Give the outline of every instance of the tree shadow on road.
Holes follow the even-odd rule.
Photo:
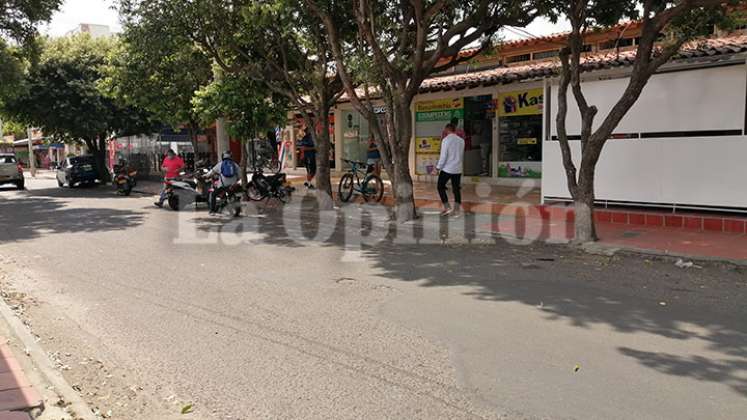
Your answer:
[[[703,270],[684,270],[674,267],[671,261],[646,260],[643,256],[604,257],[581,254],[564,247],[541,244],[517,246],[502,242],[492,245],[398,245],[390,242],[368,249],[365,253],[374,263],[379,275],[397,281],[416,281],[424,287],[473,286],[468,294],[479,300],[520,302],[538,309],[548,321],[563,321],[580,328],[602,324],[624,333],[644,332],[678,340],[702,340],[708,349],[724,356],[714,360],[694,354],[688,356],[649,352],[628,348],[618,349],[622,355],[636,359],[643,365],[666,374],[689,377],[704,381],[723,383],[747,399],[747,311],[743,305],[747,298],[747,277],[739,268],[713,265]]]
[[[734,267],[711,264],[702,270],[685,270],[675,267],[672,261],[621,254],[615,257],[587,255],[564,246],[535,242],[525,246],[512,245],[501,239],[491,238],[478,244],[473,231],[477,223],[472,218],[422,220],[404,229],[415,238],[397,238],[397,231],[402,227],[366,221],[350,221],[339,215],[325,226],[313,208],[308,208],[298,223],[288,227],[282,211],[268,213],[259,226],[259,232],[263,233],[263,243],[287,247],[322,246],[343,250],[352,249],[344,228],[360,229],[363,235],[379,235],[367,245],[359,247],[378,276],[399,282],[416,282],[423,287],[471,286],[470,296],[479,300],[522,303],[535,308],[549,321],[563,321],[579,328],[591,328],[596,325],[607,325],[622,333],[648,333],[675,340],[701,340],[707,349],[723,356],[716,359],[693,355],[679,355],[650,352],[629,348],[618,349],[621,355],[635,359],[643,365],[665,374],[691,377],[702,381],[723,383],[747,399],[747,309],[742,303],[747,301],[747,277],[743,271]],[[200,221],[203,229],[218,229],[234,221],[217,222],[213,219]],[[329,230],[321,242],[310,240],[321,229]],[[456,232],[462,241],[452,242],[450,236]]]
[[[139,225],[143,222],[143,213],[126,210],[107,208],[81,208],[65,207],[65,201],[38,194],[28,195],[10,200],[0,200],[0,232],[0,244],[12,241],[25,241],[53,234],[66,233],[97,232],[122,230]]]

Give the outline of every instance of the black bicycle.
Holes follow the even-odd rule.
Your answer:
[[[345,202],[349,202],[355,192],[362,195],[365,201],[381,202],[384,192],[384,185],[382,179],[377,175],[373,173],[373,167],[363,162],[348,160],[342,160],[350,166],[349,171],[343,175],[340,181],[338,189],[339,196],[341,201]]]

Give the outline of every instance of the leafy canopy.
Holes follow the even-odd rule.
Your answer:
[[[44,41],[40,64],[31,68],[20,89],[21,93],[4,103],[4,110],[16,120],[40,128],[48,135],[62,141],[92,140],[115,133],[124,134],[145,132],[150,130],[148,115],[137,109],[123,105],[103,93],[101,86],[109,53],[115,48],[116,40],[112,38],[92,38],[86,34]]]

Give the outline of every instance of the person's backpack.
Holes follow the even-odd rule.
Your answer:
[[[230,159],[226,159],[222,161],[221,170],[221,175],[226,178],[232,178],[237,175],[236,174],[235,165]]]

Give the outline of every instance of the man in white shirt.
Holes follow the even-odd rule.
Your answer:
[[[463,170],[463,164],[465,141],[455,133],[456,129],[455,124],[449,123],[445,127],[446,137],[442,140],[440,152],[440,157],[436,167],[439,171],[437,189],[443,205],[442,216],[447,216],[451,214],[458,215],[461,209],[461,177]],[[454,195],[455,205],[454,210],[450,206],[446,192],[446,185],[450,180]]]

